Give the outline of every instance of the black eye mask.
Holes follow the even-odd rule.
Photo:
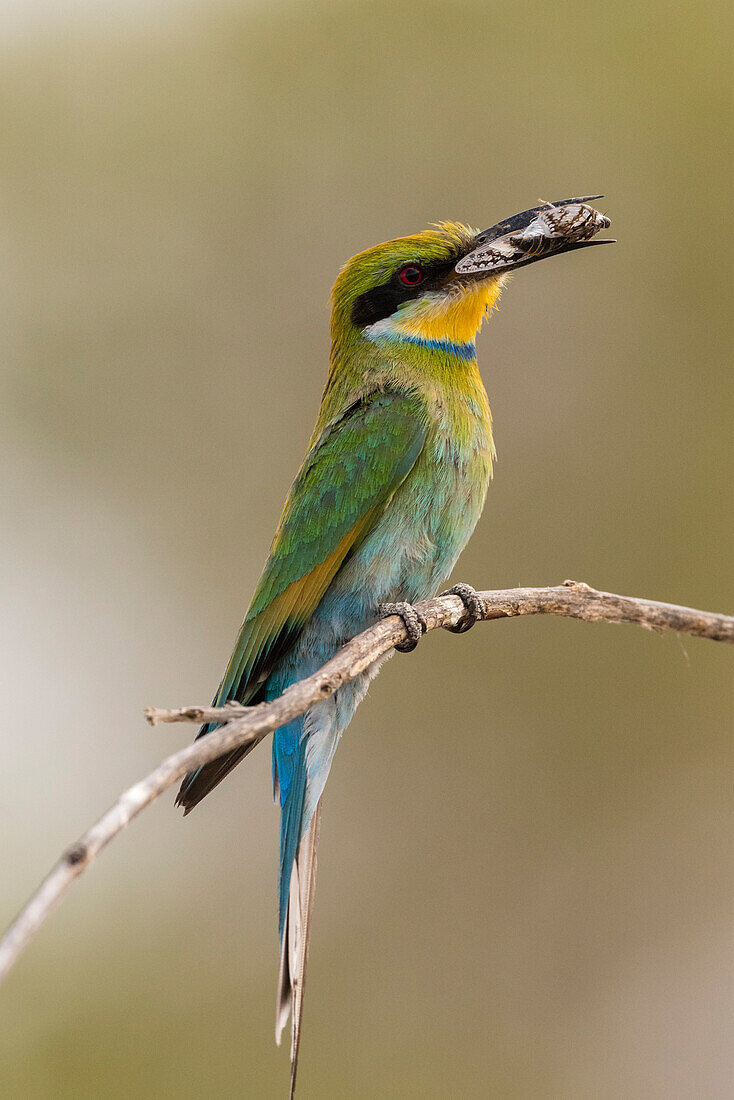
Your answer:
[[[394,314],[400,305],[418,297],[428,291],[440,289],[453,272],[456,261],[455,257],[450,259],[428,265],[415,261],[407,261],[398,268],[387,283],[373,288],[359,296],[354,302],[351,313],[351,319],[354,325],[360,328],[373,324]],[[400,272],[413,266],[423,271],[425,277],[416,285],[406,285],[401,281]]]

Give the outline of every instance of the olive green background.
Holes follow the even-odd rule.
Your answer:
[[[483,227],[539,200],[602,190],[618,246],[550,260],[516,276],[478,342],[500,456],[483,519],[456,575],[482,588],[559,582],[569,576],[615,591],[734,612],[734,379],[731,362],[731,5],[585,2],[118,3],[4,8],[0,53],[2,334],[2,799],[0,803],[0,920],[7,922],[58,855],[116,796],[194,731],[143,724],[143,706],[206,702],[217,685],[315,416],[328,356],[328,291],[340,264],[355,251],[446,217]],[[384,669],[339,749],[326,795],[299,1093],[307,1098],[498,1098],[504,1100],[731,1097],[734,1074],[734,655],[729,647],[620,627],[531,618],[482,626],[463,638],[438,633]],[[165,796],[106,851],[40,933],[0,993],[0,1094],[10,1098],[284,1098],[288,1055],[272,1043],[277,957],[275,897],[277,827],[265,745],[185,822]]]

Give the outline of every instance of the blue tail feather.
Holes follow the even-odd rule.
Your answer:
[[[303,733],[304,718],[302,716],[275,732],[273,740],[273,770],[280,796],[281,814],[280,831],[279,888],[279,936],[282,941],[287,913],[292,867],[297,855],[303,829],[303,812],[307,785],[306,749]]]

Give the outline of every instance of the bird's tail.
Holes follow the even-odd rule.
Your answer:
[[[320,802],[301,841],[291,871],[287,911],[282,935],[276,1011],[276,1041],[280,1045],[283,1030],[292,1012],[290,1099],[294,1098],[298,1063],[305,979],[310,935],[310,923],[314,892],[317,860],[316,855],[320,821]]]
[[[291,1013],[291,1099],[294,1094],[300,1038],[305,974],[308,952],[313,899],[321,796],[329,773],[340,731],[336,718],[336,706],[331,698],[275,732],[273,743],[275,793],[281,807],[279,886],[279,929],[281,953],[277,996],[276,1039],[279,1043],[286,1022]]]

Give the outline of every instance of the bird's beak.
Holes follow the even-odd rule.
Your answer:
[[[524,211],[492,226],[475,237],[470,251],[459,260],[455,267],[456,274],[484,276],[502,274],[547,257],[589,246],[616,242],[610,239],[591,240],[599,231],[609,227],[611,220],[587,204],[602,195],[593,195],[561,200]]]

